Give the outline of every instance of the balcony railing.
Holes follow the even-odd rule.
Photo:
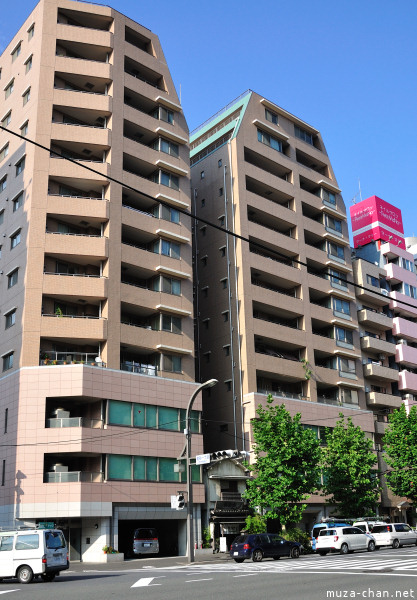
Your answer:
[[[44,275],[65,276],[74,277],[78,277],[99,278],[108,278],[101,275],[92,274],[74,273],[66,273],[48,272],[44,272]]]
[[[132,210],[141,214],[155,218],[157,218],[156,216],[151,213],[133,207],[124,203],[123,202],[122,206],[127,209]]]
[[[135,73],[125,68],[125,72],[135,78],[139,79],[145,83],[162,91],[164,91],[164,88],[157,84],[158,83],[151,82],[139,73],[137,72]]]
[[[279,257],[281,256],[271,256],[265,252],[263,252],[260,250],[253,248],[255,247],[250,246],[250,252],[263,257],[279,263],[284,264],[293,268],[299,268],[290,257],[286,258],[285,256]]]
[[[49,196],[53,197],[72,198],[86,200],[102,200],[109,201],[105,198],[96,196],[95,197],[78,195],[54,193],[48,193]]]
[[[287,296],[299,299],[297,295],[295,290],[289,290],[281,288],[276,287],[271,284],[269,285],[253,277],[251,282],[253,286],[254,285],[273,291],[277,293],[283,294]]]
[[[62,232],[46,230],[47,235],[48,234],[59,235],[65,235],[81,237],[98,238],[102,238],[106,237],[99,234],[84,234],[80,233]]]
[[[121,370],[126,371],[133,373],[137,373],[145,375],[158,376],[158,371],[156,366],[127,361],[128,362],[122,362],[120,366]]]
[[[286,399],[290,399],[301,400],[309,401],[310,397],[304,396],[300,393],[295,393],[283,391],[276,391],[268,390],[260,388],[257,388],[257,393],[262,394],[269,395],[269,394],[275,397]]]
[[[62,428],[73,427],[96,428],[103,429],[103,421],[98,419],[90,419],[83,417],[70,417],[68,418],[53,418],[47,419],[46,424],[46,428]]]
[[[65,318],[82,319],[100,319],[107,320],[106,318],[98,316],[90,315],[81,315],[61,314],[54,314],[42,313],[42,316],[45,317]]]
[[[88,94],[96,95],[100,95],[104,96],[111,97],[110,95],[102,92],[92,92],[90,91],[73,88],[65,88],[57,86],[54,86],[54,89],[64,91],[74,92]]]
[[[78,482],[95,483],[104,481],[104,473],[102,472],[71,471],[66,472],[48,472],[44,474],[44,483],[61,483]]]
[[[106,363],[102,361],[95,361],[99,356],[99,352],[93,353],[71,352],[59,352],[51,350],[41,352],[40,365],[55,365],[78,364],[84,364],[89,366],[102,367],[106,367]]]

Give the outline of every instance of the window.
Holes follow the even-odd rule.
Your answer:
[[[13,63],[16,59],[21,53],[21,43],[19,43],[12,52],[12,61]]]
[[[8,408],[5,408],[5,414],[4,429],[4,433],[7,433],[8,423]]]
[[[182,371],[182,359],[180,356],[172,355],[165,355],[164,353],[163,358],[163,370],[165,371],[181,373]]]
[[[270,122],[276,125],[278,125],[278,115],[275,113],[267,109],[265,109],[265,119]]]
[[[222,166],[222,159],[219,159],[218,162],[218,167],[221,168]]]
[[[24,137],[26,137],[28,133],[28,121],[29,123],[28,119],[20,128],[20,134]]]
[[[232,388],[232,384],[231,380],[227,380],[223,383],[225,383],[227,393],[228,392],[230,392]]]
[[[209,286],[204,286],[201,291],[202,291],[202,293],[203,297],[207,298],[208,296],[208,292]]]
[[[157,171],[152,178],[153,181],[160,184],[171,188],[175,190],[179,190],[179,177],[170,173],[163,171]]]
[[[258,130],[258,141],[280,152],[282,152],[282,142],[259,129]]]
[[[206,172],[202,171],[200,173],[200,179],[204,179],[205,177],[205,173]]]
[[[170,278],[165,276],[161,276],[154,279],[152,283],[152,290],[167,293],[174,295],[181,295],[181,281],[177,279]]]
[[[9,536],[8,539],[6,536],[2,536],[2,548],[1,548],[3,551],[3,545],[5,542],[5,546],[4,550],[12,550],[13,544],[13,536]],[[5,459],[3,459],[2,464],[2,472],[1,485],[4,486],[5,484],[5,467],[6,463]]]
[[[32,54],[25,62],[25,72],[26,74],[31,70],[32,66]]]
[[[28,30],[28,41],[29,41],[33,38],[35,30],[35,24],[32,24]]]
[[[328,241],[327,243],[328,251],[329,256],[333,256],[338,258],[339,259],[344,260],[344,249],[343,247],[336,244]]]
[[[9,152],[9,143],[8,143],[0,149],[0,161],[4,160],[4,158],[6,158]]]
[[[12,368],[13,366],[13,360],[14,352],[9,352],[9,353],[3,356],[3,372],[8,370]]]
[[[15,269],[15,270],[11,272],[8,276],[8,289],[12,288],[13,286],[17,284],[18,280],[18,268]]]
[[[5,89],[5,99],[7,99],[12,93],[14,89],[14,78],[7,86]]]
[[[346,344],[353,345],[353,334],[351,330],[347,330],[343,328],[339,327],[335,327],[335,336],[337,341],[342,342]]]
[[[153,145],[153,149],[163,152],[175,157],[179,157],[179,146],[176,144],[162,138],[160,138],[155,141]]]
[[[219,190],[219,196],[223,196],[223,187],[220,187]]]
[[[221,227],[224,227],[225,223],[225,218],[223,215],[219,217],[219,223]]]
[[[330,268],[329,271],[331,285],[335,284],[347,288],[346,275],[336,270]]]
[[[339,357],[338,360],[338,370],[342,372],[349,373],[355,373],[356,371],[355,365],[355,361],[350,359]]]
[[[201,202],[201,207],[204,207],[206,202],[205,199],[202,199]]]
[[[223,289],[227,289],[227,285],[228,281],[227,278],[225,278],[221,280],[222,287]]]
[[[178,224],[180,221],[180,214],[178,210],[174,208],[168,207],[164,205],[161,205],[159,215],[160,213],[160,218]],[[159,207],[156,208],[159,209]]]
[[[5,176],[1,179],[0,180],[0,192],[4,191],[5,188],[6,190],[7,184],[7,176]]]
[[[304,141],[310,144],[311,145],[313,145],[313,138],[312,134],[301,128],[295,125],[294,128],[295,133],[295,137]]]
[[[4,209],[2,210],[0,210],[0,225],[2,225],[4,221]]]
[[[226,247],[224,246],[222,247],[220,247],[219,250],[221,254],[221,257],[225,257],[226,255]]]
[[[347,315],[350,315],[350,305],[349,301],[340,299],[338,298],[333,298],[333,310]]]
[[[331,192],[324,188],[319,188],[317,195],[324,201],[330,203],[328,204],[336,205],[336,198],[335,194]]]
[[[208,262],[208,256],[206,255],[202,257],[200,258],[202,259],[200,259],[203,266],[206,267]]]
[[[230,345],[227,345],[223,347],[225,354],[225,356],[229,356],[230,354]]]
[[[11,249],[15,248],[16,246],[20,244],[21,240],[21,230],[19,230],[11,236]]]
[[[162,120],[168,123],[173,124],[174,122],[174,113],[171,111],[163,107],[158,107],[152,112],[152,116],[157,119]]]
[[[5,315],[5,329],[7,329],[14,325],[16,321],[16,309],[14,309],[10,311]]]
[[[174,333],[180,334],[182,331],[182,324],[181,319],[182,318],[163,314],[161,316],[161,327],[163,331],[168,331]]]
[[[178,259],[180,258],[180,244],[175,243],[167,240],[162,239],[155,242],[153,246],[153,250],[155,253],[159,253],[163,255]]]
[[[1,124],[3,127],[7,127],[10,124],[11,120],[11,116],[12,112],[11,110],[5,115],[6,116],[2,119]]]
[[[230,312],[226,311],[222,313],[224,322],[228,322],[229,318],[229,313]]]
[[[23,98],[23,106],[24,106],[29,102],[30,98],[30,88],[27,90],[26,90],[22,96]]]
[[[16,163],[16,176],[22,173],[25,167],[25,157],[24,157],[17,162],[19,163]]]
[[[417,298],[417,290],[415,286],[412,286],[406,283],[403,283],[403,290],[402,290],[404,294],[412,298]]]
[[[379,282],[379,278],[367,274],[366,278],[367,282],[367,284],[378,288],[380,287]]]
[[[23,191],[22,191],[12,200],[13,210],[13,212],[16,212],[23,204]]]
[[[200,230],[202,236],[206,236],[207,230],[207,226],[205,225],[201,227]]]
[[[411,272],[415,272],[414,264],[411,261],[401,257],[400,260],[400,266],[405,269]]]
[[[326,226],[331,229],[341,234],[342,232],[342,221],[328,215],[326,215]]]

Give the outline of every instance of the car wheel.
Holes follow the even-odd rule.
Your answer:
[[[376,546],[375,547],[375,542],[371,540],[368,545],[367,548],[368,552],[373,552],[375,550]]]
[[[234,561],[237,563],[243,563],[244,561],[244,559],[238,558],[234,558]]]
[[[321,551],[320,553],[319,551],[320,556],[326,556],[328,552]]]
[[[280,558],[280,556],[275,556],[274,555],[273,560],[279,560]]]
[[[291,558],[298,559],[300,555],[300,551],[298,547],[293,547],[291,550]]]
[[[16,576],[19,582],[23,584],[30,583],[33,579],[34,575],[32,570],[29,566],[25,565],[20,567],[17,571]]]
[[[394,549],[398,549],[400,545],[398,539],[394,539],[392,543],[392,548]]]
[[[344,542],[341,546],[340,550],[340,554],[347,554],[349,551],[348,545],[345,543]]]
[[[43,581],[48,582],[52,582],[55,578],[56,574],[54,573],[44,573],[46,574],[41,574],[41,577]]]
[[[253,562],[261,562],[263,558],[263,554],[261,550],[259,549],[255,549],[252,554],[252,558]]]

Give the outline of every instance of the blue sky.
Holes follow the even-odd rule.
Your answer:
[[[191,130],[246,90],[250,88],[321,130],[347,208],[358,193],[360,180],[363,199],[374,194],[402,209],[406,235],[417,234],[416,193],[413,176],[417,155],[413,131],[417,130],[416,64],[417,50],[417,2],[410,0],[387,1],[365,0],[319,0],[315,2],[304,0],[259,0],[253,2],[238,0],[213,0],[209,2],[114,0],[112,6],[150,29],[159,36],[177,89],[181,86],[182,104]],[[36,4],[30,0],[18,0],[11,11],[3,11],[0,26],[0,52]]]

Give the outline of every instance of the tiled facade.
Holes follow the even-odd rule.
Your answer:
[[[184,449],[183,414],[194,388],[194,370],[191,222],[178,209],[190,209],[188,128],[158,38],[152,32],[109,7],[69,0],[41,0],[0,56],[1,82],[0,112],[1,124],[24,138],[0,130],[0,240],[1,380],[0,408],[5,418],[5,440],[12,445],[3,452],[2,525],[54,521],[69,531],[72,557],[92,558],[106,544],[118,545],[120,550],[131,549],[131,538],[126,522],[171,519],[172,536],[180,554],[185,552],[184,514],[170,509],[170,497],[179,487],[171,464]],[[203,485],[195,485],[196,511],[204,500]],[[159,424],[174,414],[172,428],[166,420],[164,431],[155,430],[155,414]],[[193,453],[203,446],[198,430],[193,439]],[[135,481],[126,481],[129,459]],[[28,142],[24,137],[51,149],[51,153]],[[128,410],[132,410],[132,422],[126,423]]]

